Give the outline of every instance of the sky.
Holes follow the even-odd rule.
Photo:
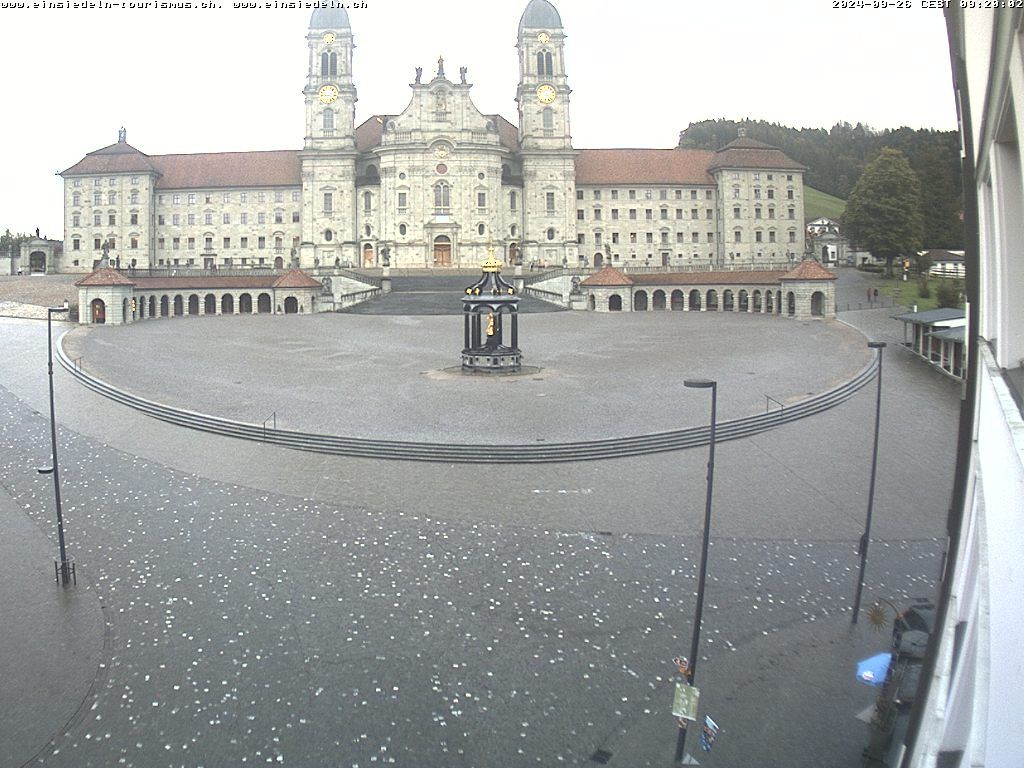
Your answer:
[[[0,92],[4,113],[0,154],[0,230],[34,231],[58,240],[63,237],[62,180],[55,175],[94,150],[114,143],[123,125],[130,144],[148,154],[301,148],[304,130],[303,89],[308,59],[305,37],[311,11],[258,1],[259,8],[236,8],[232,0],[213,0],[214,8],[164,8],[148,0],[122,7],[54,8],[49,0],[0,11]],[[679,132],[692,122],[714,118],[765,120],[795,127],[828,127],[843,121],[881,129],[905,126],[955,130],[957,124],[942,11],[921,8],[921,0],[906,8],[872,8],[836,9],[841,0],[816,0],[715,2],[555,0],[565,31],[573,145],[578,148],[676,146]],[[516,125],[517,28],[526,0],[367,0],[348,10],[355,40],[354,77],[358,95],[357,124],[373,114],[401,112],[417,65],[429,80],[441,54],[450,80],[466,65],[475,105],[484,113],[500,113]]]

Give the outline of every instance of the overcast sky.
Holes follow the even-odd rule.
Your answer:
[[[686,124],[710,117],[763,119],[797,127],[829,127],[840,120],[878,128],[906,126],[956,129],[944,20],[939,10],[909,9],[834,9],[832,0],[681,2],[677,0],[594,1],[557,0],[565,31],[574,147],[673,147]],[[4,113],[0,154],[0,226],[63,238],[62,183],[54,174],[76,163],[85,153],[116,142],[118,127],[126,126],[129,143],[148,154],[301,148],[303,136],[303,89],[307,63],[305,36],[310,10],[236,9],[227,1],[217,10],[99,8],[3,10],[0,19],[0,89]],[[354,62],[358,123],[373,114],[402,111],[417,65],[429,80],[442,53],[450,80],[467,65],[474,100],[481,112],[502,114],[516,125],[517,26],[526,1],[432,0],[365,0],[366,7],[349,10],[356,47]]]

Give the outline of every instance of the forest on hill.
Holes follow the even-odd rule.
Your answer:
[[[961,249],[964,245],[961,217],[962,183],[960,172],[959,138],[956,131],[902,128],[878,131],[861,124],[838,123],[828,130],[821,128],[795,128],[762,121],[737,121],[718,119],[691,123],[680,135],[679,147],[717,150],[736,138],[740,127],[745,127],[747,136],[779,148],[791,158],[808,167],[804,180],[805,185],[846,200],[865,166],[884,148],[893,148],[902,152],[921,181],[922,209],[925,225],[925,248]]]

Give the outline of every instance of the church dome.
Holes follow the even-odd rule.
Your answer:
[[[349,29],[350,25],[349,18],[346,10],[342,8],[317,8],[312,14],[309,26],[312,29]]]
[[[562,29],[562,24],[558,10],[547,0],[530,0],[520,20],[519,31],[521,32],[525,29]]]

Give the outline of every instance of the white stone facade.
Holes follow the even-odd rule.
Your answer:
[[[314,10],[305,40],[309,67],[304,88],[305,132],[302,151],[148,156],[128,145],[123,130],[117,144],[91,153],[65,173],[65,255],[59,270],[90,272],[107,252],[112,265],[123,267],[301,267],[426,267],[479,264],[492,246],[505,260],[546,265],[707,265],[722,269],[794,265],[803,257],[803,168],[773,148],[742,138],[715,153],[699,150],[577,150],[572,146],[566,39],[557,10],[546,0],[529,0],[516,33],[520,78],[515,90],[519,125],[475,108],[467,69],[447,73],[442,59],[428,75],[419,67],[405,109],[354,125],[357,73],[353,60],[354,40],[347,13],[341,9]]]

